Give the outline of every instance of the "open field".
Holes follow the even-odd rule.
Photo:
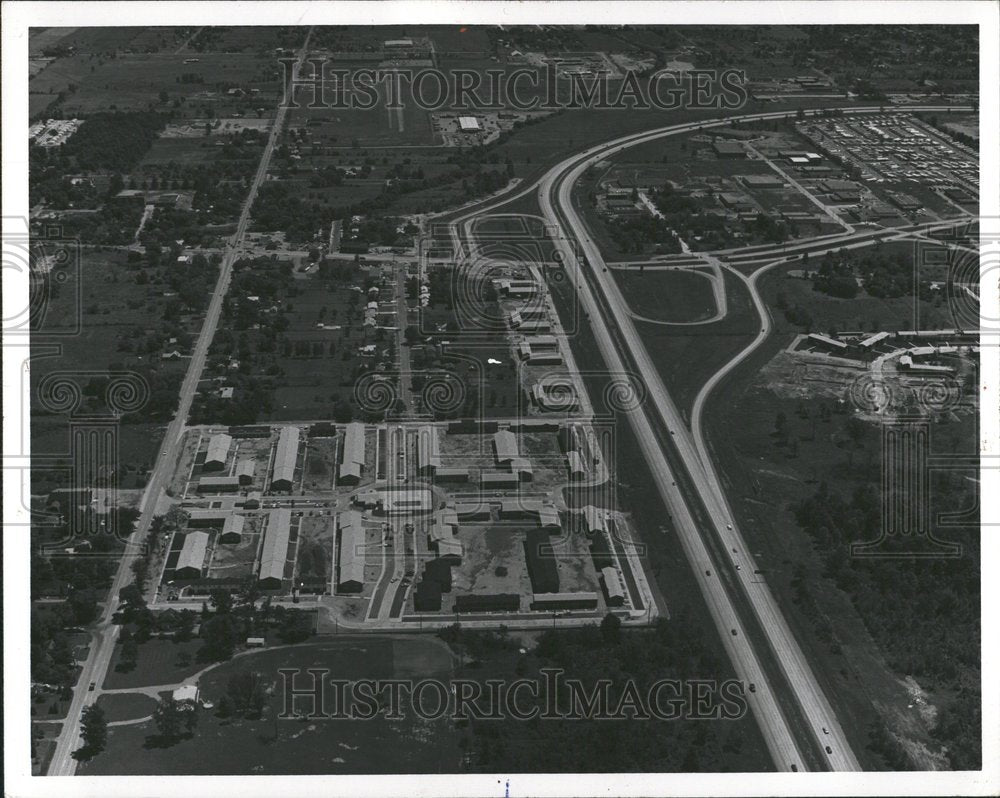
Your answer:
[[[401,721],[389,721],[380,716],[363,724],[351,719],[276,720],[274,716],[282,710],[283,687],[277,668],[301,669],[302,679],[307,668],[328,668],[333,679],[446,677],[451,673],[452,659],[446,647],[434,638],[340,638],[252,654],[214,668],[200,679],[201,696],[218,703],[232,674],[252,670],[261,673],[272,691],[264,717],[260,720],[222,719],[205,710],[199,710],[199,722],[193,736],[167,748],[149,744],[146,739],[157,733],[152,723],[110,728],[105,752],[80,768],[79,773],[91,775],[226,774],[294,774],[448,772],[456,770],[460,757],[455,729],[447,718],[432,723],[409,714]]]
[[[195,661],[195,653],[202,645],[201,641],[196,639],[184,643],[165,639],[154,638],[140,645],[136,668],[128,672],[122,672],[115,669],[121,654],[121,644],[116,646],[110,667],[102,689],[132,688],[176,683],[199,671],[205,665]]]
[[[678,323],[698,321],[713,316],[716,310],[711,283],[703,271],[692,270],[652,271],[644,274],[636,272],[615,272],[615,278],[634,313],[656,320]]]

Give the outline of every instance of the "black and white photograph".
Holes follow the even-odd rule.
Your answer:
[[[999,3],[993,2],[387,2],[3,2],[4,713],[8,796],[445,796],[998,794],[1000,711],[996,640],[1000,441]]]

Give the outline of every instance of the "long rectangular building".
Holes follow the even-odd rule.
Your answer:
[[[346,427],[342,447],[339,480],[340,484],[357,484],[360,480],[365,464],[365,442],[366,438],[365,425],[360,422],[351,422]]]
[[[185,536],[175,568],[175,577],[183,579],[194,578],[200,578],[205,561],[209,539],[209,534],[205,532],[189,532]]]
[[[262,549],[258,578],[262,587],[269,589],[275,589],[280,587],[283,579],[288,552],[290,534],[291,514],[290,509],[278,509],[270,514]]]
[[[508,463],[519,456],[517,441],[515,434],[509,430],[499,430],[494,435],[494,452],[497,463],[502,464]]]
[[[440,445],[437,426],[425,425],[419,428],[417,432],[417,453],[418,473],[422,475],[434,475],[441,466]]]
[[[281,428],[272,470],[271,490],[289,491],[293,488],[295,470],[298,454],[299,428],[290,426]]]
[[[206,457],[202,467],[203,471],[215,471],[222,470],[225,466],[232,443],[232,437],[225,433],[218,433],[210,438]]]
[[[336,589],[341,592],[361,592],[364,584],[364,559],[365,533],[361,513],[353,511],[339,513],[338,520],[340,535]]]

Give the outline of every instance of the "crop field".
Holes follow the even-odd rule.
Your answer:
[[[280,65],[270,58],[243,54],[214,54],[196,55],[197,61],[190,64],[191,54],[155,54],[124,55],[108,60],[97,58],[74,56],[69,67],[73,76],[79,76],[76,90],[64,100],[63,113],[86,115],[113,107],[119,110],[167,110],[174,100],[182,101],[178,112],[183,116],[198,117],[206,107],[214,110],[210,115],[231,116],[233,112],[245,112],[261,106],[270,112],[281,98]],[[32,82],[32,92],[59,91],[57,72],[49,67]],[[229,87],[259,90],[250,96],[239,98],[225,94]],[[161,98],[161,92],[167,96],[166,102]]]

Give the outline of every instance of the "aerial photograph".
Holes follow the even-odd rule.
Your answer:
[[[262,25],[238,13],[226,24],[31,26],[27,38],[27,208],[22,235],[31,300],[19,326],[4,318],[5,356],[20,358],[27,419],[19,446],[31,453],[18,492],[28,515],[23,573],[29,705],[31,777],[483,775],[489,795],[533,795],[529,774],[766,774],[984,770],[981,645],[980,332],[980,25],[934,24],[610,24],[314,24]],[[25,134],[4,121],[5,141]]]

